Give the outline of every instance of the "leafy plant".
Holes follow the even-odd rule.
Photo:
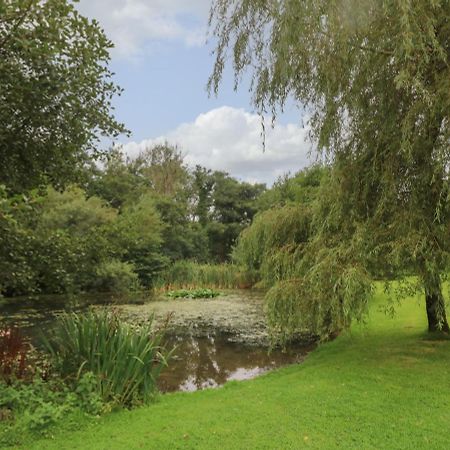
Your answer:
[[[0,408],[5,411],[10,411],[10,419],[15,419],[20,418],[18,426],[23,425],[26,429],[40,430],[57,421],[68,407],[67,399],[68,391],[60,382],[57,387],[53,383],[47,383],[37,377],[33,382],[27,383],[17,380],[9,385],[0,383]]]
[[[104,292],[124,293],[139,290],[140,286],[138,276],[134,271],[134,266],[130,263],[123,262],[116,260],[110,260],[102,263],[96,269],[96,275],[94,286],[96,290]]]
[[[202,298],[213,298],[221,295],[221,292],[212,289],[204,288],[202,289],[198,289],[188,290],[184,289],[171,291],[167,292],[166,296],[173,298],[189,298],[193,299]]]
[[[6,327],[1,329],[0,330],[0,380],[9,384],[15,379],[22,379],[27,375],[29,354],[31,349],[29,342],[26,341],[18,328],[10,327]]]
[[[152,320],[147,324],[137,328],[122,322],[115,312],[92,310],[83,315],[72,313],[61,317],[50,339],[44,339],[44,343],[51,355],[56,369],[70,382],[78,380],[83,374],[92,373],[96,381],[96,389],[104,402],[127,406],[152,400],[157,392],[156,381],[162,369],[166,366],[172,352],[166,350],[162,344],[164,329],[152,331]]]

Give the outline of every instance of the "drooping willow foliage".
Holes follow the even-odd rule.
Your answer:
[[[289,331],[296,326],[308,325],[313,330],[333,330],[360,316],[371,292],[370,278],[414,275],[421,283],[413,284],[425,294],[429,331],[448,330],[441,285],[450,263],[450,1],[369,0],[215,0],[211,12],[211,30],[216,39],[216,63],[210,79],[210,90],[217,92],[226,62],[233,64],[237,85],[247,69],[251,75],[254,106],[263,114],[270,111],[274,118],[291,97],[307,112],[312,139],[333,165],[329,187],[323,191],[315,209],[312,234],[294,271],[298,278],[295,289],[289,283],[279,284],[269,296],[269,315],[281,330]]]
[[[363,239],[346,239],[345,236],[354,237],[357,232],[352,222],[345,219],[345,212],[331,202],[330,194],[334,187],[330,178],[324,176],[322,186],[317,189],[319,193],[312,202],[292,203],[282,207],[273,208],[257,215],[252,225],[241,234],[233,256],[241,266],[258,274],[261,286],[270,288],[266,296],[266,309],[268,321],[275,340],[284,343],[300,332],[314,333],[325,338],[348,326],[353,319],[362,319],[367,310],[367,306],[373,290],[373,275],[367,268],[369,264],[367,259],[363,261],[357,256],[363,251],[362,247],[367,244]]]
[[[309,238],[311,227],[311,210],[305,205],[289,205],[280,208],[270,209],[258,215],[251,226],[243,231],[234,252],[234,259],[249,271],[257,273],[263,287],[271,286],[278,281],[296,277],[297,264],[301,260],[304,248]]]

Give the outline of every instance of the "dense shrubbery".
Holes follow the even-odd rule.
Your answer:
[[[82,374],[74,387],[67,386],[61,380],[55,379],[47,380],[37,377],[30,382],[16,381],[7,385],[0,382],[0,416],[3,411],[4,418],[0,418],[10,425],[0,440],[0,444],[14,444],[21,431],[29,430],[42,433],[50,426],[65,416],[78,410],[91,415],[97,415],[104,411],[109,406],[104,404],[97,391],[97,386],[95,378],[91,373]]]
[[[19,295],[38,293],[62,293],[92,290],[111,291],[117,289],[123,291],[151,285],[154,269],[161,265],[160,247],[162,223],[151,202],[145,201],[145,208],[141,208],[139,201],[137,206],[120,214],[97,197],[86,198],[85,192],[78,187],[72,187],[61,193],[51,189],[42,194],[35,192],[29,198],[17,197],[8,199],[4,196],[1,204],[0,225],[3,232],[0,237],[1,259],[0,294]]]

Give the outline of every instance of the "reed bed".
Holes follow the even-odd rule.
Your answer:
[[[162,274],[154,286],[160,290],[169,291],[179,289],[188,289],[207,288],[226,289],[249,288],[254,284],[254,281],[248,272],[245,271],[237,265],[229,263],[225,264],[200,264],[190,261],[177,261],[164,272]]]

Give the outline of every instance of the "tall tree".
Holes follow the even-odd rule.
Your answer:
[[[450,114],[450,1],[371,0],[215,0],[211,10],[211,22],[217,41],[215,65],[209,87],[217,92],[227,58],[231,52],[237,83],[245,69],[252,70],[254,103],[261,113],[270,110],[275,117],[290,96],[305,108],[310,118],[311,133],[319,148],[328,154],[333,163],[332,179],[323,190],[316,226],[316,235],[305,254],[295,282],[279,287],[272,297],[274,304],[281,299],[296,298],[294,309],[285,307],[283,311],[303,311],[295,324],[326,332],[347,325],[352,318],[361,316],[371,292],[371,278],[380,274],[399,277],[414,274],[419,281],[413,288],[424,292],[429,330],[449,330],[447,322],[441,285],[449,266],[450,233],[449,182]],[[272,317],[287,328],[288,319],[274,310]]]
[[[90,21],[79,14],[70,0],[8,0],[0,2],[0,124],[0,183],[5,184],[12,192],[20,192],[44,183],[60,186],[76,180],[83,165],[88,159],[98,154],[97,146],[100,135],[115,136],[126,129],[111,116],[111,99],[121,91],[112,81],[112,74],[108,68],[110,43],[96,21]]]
[[[184,162],[184,157],[181,151],[177,147],[166,142],[163,144],[158,144],[143,150],[132,164],[133,170],[145,178],[157,194],[168,196],[174,196],[181,191],[186,186],[189,175]]]

